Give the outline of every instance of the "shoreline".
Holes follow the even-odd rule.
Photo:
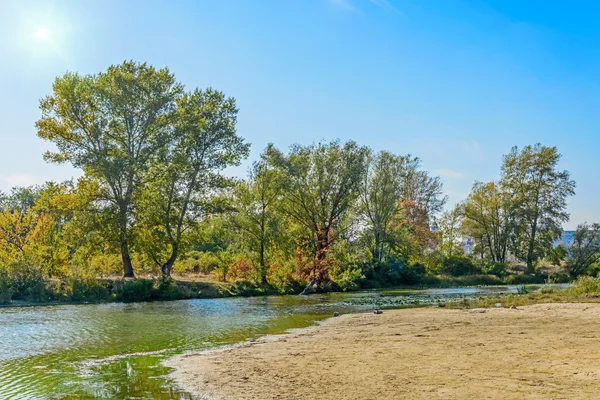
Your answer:
[[[175,369],[168,377],[184,390],[204,399],[224,400],[293,399],[377,399],[484,398],[492,399],[515,398],[533,399],[542,398],[592,398],[600,389],[600,342],[596,326],[600,318],[600,304],[584,303],[558,303],[527,306],[514,309],[503,308],[458,310],[435,308],[387,310],[379,316],[369,313],[349,314],[327,319],[316,325],[280,335],[272,335],[230,347],[177,355],[165,361],[165,365]]]

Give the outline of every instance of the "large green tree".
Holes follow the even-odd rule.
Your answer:
[[[358,197],[361,179],[366,170],[368,148],[360,146],[351,140],[345,143],[334,141],[329,143],[320,143],[307,146],[293,145],[289,153],[285,155],[271,145],[266,152],[269,163],[284,175],[282,188],[284,195],[281,208],[293,221],[303,226],[312,234],[313,262],[308,275],[312,285],[328,279],[326,262],[327,256],[333,242],[333,233],[341,219],[355,203]]]
[[[408,174],[409,159],[404,156],[398,156],[386,151],[382,151],[375,155],[369,154],[366,170],[361,179],[360,192],[360,203],[359,210],[366,220],[368,227],[367,232],[371,238],[371,253],[374,260],[382,262],[389,233],[389,227],[392,220],[397,214],[400,202],[403,198],[403,187],[404,179]]]
[[[476,239],[480,251],[493,262],[506,262],[510,236],[513,228],[511,211],[507,197],[496,182],[475,182],[471,192],[466,200],[461,204],[462,228],[465,234]]]
[[[94,75],[82,75],[68,72],[53,83],[53,94],[41,100],[40,105],[42,116],[36,123],[39,137],[54,143],[59,151],[46,153],[45,158],[49,161],[58,163],[69,162],[76,167],[82,168],[87,175],[101,182],[102,208],[110,210],[121,254],[125,277],[134,277],[130,252],[135,203],[140,189],[144,185],[149,165],[164,148],[171,137],[171,123],[176,98],[182,94],[182,87],[167,68],[158,70],[144,63],[127,61],[121,64],[109,67],[107,71]]]
[[[460,241],[463,233],[461,226],[463,219],[462,207],[458,205],[453,208],[445,212],[436,222],[438,229],[438,237],[439,249],[441,253],[450,257],[464,254],[464,252],[460,245]]]
[[[151,252],[154,260],[160,264],[164,276],[169,276],[180,251],[183,232],[201,220],[213,207],[214,203],[211,198],[218,190],[228,186],[232,183],[220,173],[227,167],[236,165],[249,154],[249,146],[236,132],[237,110],[234,98],[224,96],[222,92],[211,89],[207,89],[185,94],[177,100],[173,131],[170,142],[161,156],[157,158],[150,171],[153,180],[149,180],[145,189],[143,212],[147,221],[153,221],[153,246],[155,250]],[[156,249],[164,246],[162,252]]]
[[[566,247],[566,268],[572,277],[576,277],[587,272],[591,265],[600,261],[600,224],[596,223],[590,225],[586,224],[579,225],[573,236],[573,241],[570,245]]]
[[[266,161],[262,160],[253,164],[249,175],[249,179],[241,183],[236,187],[231,221],[244,247],[249,250],[257,270],[258,280],[262,283],[266,283],[269,263],[269,257],[273,255],[277,242],[282,240],[283,234],[282,219],[276,205],[281,201],[281,173],[269,167]]]
[[[515,255],[526,262],[528,272],[533,274],[535,262],[546,255],[552,244],[560,235],[562,224],[570,219],[566,209],[567,199],[574,194],[575,182],[571,179],[568,171],[558,169],[558,163],[561,157],[556,147],[549,147],[537,144],[527,146],[520,150],[514,146],[509,154],[504,157],[500,184],[510,200],[509,208],[515,222],[514,240],[512,250]]]

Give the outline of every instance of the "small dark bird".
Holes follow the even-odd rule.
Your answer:
[[[340,315],[339,312],[334,312],[333,315],[333,317],[338,317]]]
[[[382,314],[383,312],[382,310],[378,309],[374,311],[374,314]]]

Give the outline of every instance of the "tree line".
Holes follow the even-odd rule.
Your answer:
[[[94,75],[67,73],[54,81],[51,94],[40,101],[41,117],[37,122],[38,136],[52,143],[56,150],[43,155],[51,163],[69,163],[84,172],[80,180],[16,189],[0,198],[0,266],[25,264],[37,266],[47,278],[73,275],[115,273],[116,256],[124,277],[134,277],[136,273],[211,272],[223,279],[249,279],[261,284],[287,285],[293,281],[319,285],[330,282],[351,287],[366,278],[393,279],[413,272],[441,273],[446,260],[464,256],[460,242],[465,235],[475,239],[478,262],[506,263],[510,258],[525,262],[531,274],[537,261],[557,253],[552,246],[568,216],[565,204],[576,188],[567,171],[558,170],[559,153],[556,148],[539,145],[514,148],[504,158],[501,178],[498,182],[476,183],[466,201],[439,217],[447,201],[440,178],[424,170],[418,157],[386,151],[376,152],[353,141],[320,142],[308,145],[295,144],[286,152],[270,144],[252,165],[245,179],[228,177],[223,171],[248,157],[250,146],[237,132],[237,108],[235,99],[211,88],[187,91],[168,69],[157,69],[144,63],[127,61]]]

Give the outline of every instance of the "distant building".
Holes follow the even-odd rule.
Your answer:
[[[473,250],[474,242],[472,238],[470,237],[466,237],[461,243],[461,248],[462,246],[465,255],[469,255],[472,254]]]

